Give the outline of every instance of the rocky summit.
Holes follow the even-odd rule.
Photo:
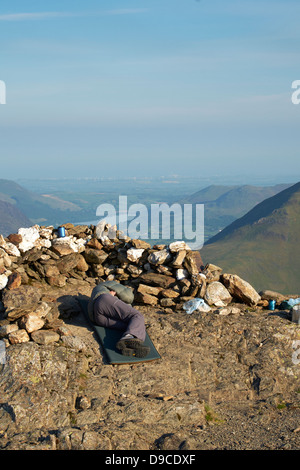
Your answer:
[[[257,292],[246,280],[211,263],[203,264],[200,252],[191,250],[184,241],[152,246],[143,240],[128,238],[103,221],[96,226],[64,224],[65,236],[61,237],[54,227],[35,226],[21,229],[7,237],[0,236],[0,347],[0,450],[153,450],[299,449],[300,439],[299,408],[300,341],[299,324],[293,321],[291,309],[281,307],[288,298],[284,294],[268,290]],[[144,314],[148,332],[161,357],[153,362],[117,365],[109,364],[90,324],[81,310],[79,299],[88,299],[97,283],[114,279],[134,291],[134,305]],[[269,300],[276,300],[275,310],[269,310]]]

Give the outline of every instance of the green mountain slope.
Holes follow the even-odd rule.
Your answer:
[[[201,254],[204,261],[216,264],[222,267],[224,271],[238,274],[249,282],[258,290],[268,289],[277,290],[285,294],[294,295],[300,294],[300,182],[259,203],[259,204],[242,217],[236,220],[207,242],[201,250]]]
[[[50,195],[39,195],[24,188],[13,181],[2,179],[0,179],[0,201],[5,202],[15,206],[33,223],[46,224],[52,224],[75,221],[82,217],[82,209],[77,205],[54,196]]]
[[[292,185],[286,184],[267,186],[259,186],[246,185],[238,186],[226,186],[212,185],[199,191],[179,202],[181,203],[204,204],[205,216],[205,236],[206,240],[210,238],[238,218],[241,217],[254,207],[255,205],[285,189]]]
[[[30,220],[13,205],[7,202],[0,200],[0,232],[3,236],[7,236],[12,233],[16,233],[20,227],[29,227],[32,225]]]

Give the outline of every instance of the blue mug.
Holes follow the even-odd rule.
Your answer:
[[[58,230],[58,237],[65,237],[65,227],[59,227]]]
[[[269,303],[269,310],[273,310],[272,311],[275,309],[276,301],[274,300],[270,300]]]

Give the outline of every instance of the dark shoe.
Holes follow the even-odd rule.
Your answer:
[[[143,342],[139,339],[137,338],[133,338],[125,339],[127,338],[122,338],[117,342],[116,347],[117,349],[122,350],[125,348],[134,348],[142,343]]]
[[[134,349],[128,348],[125,347],[125,348],[120,349],[121,354],[125,356],[132,356],[130,357],[134,356]]]
[[[148,346],[144,346],[140,344],[141,345],[138,345],[134,348],[125,347],[121,349],[120,350],[121,354],[125,356],[129,356],[133,357],[142,358],[146,357],[149,353],[150,352],[150,348]]]
[[[142,345],[138,345],[133,349],[134,353],[134,356],[139,358],[143,358],[147,356],[150,352],[150,347]]]

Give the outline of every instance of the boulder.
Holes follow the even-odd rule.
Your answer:
[[[230,274],[223,274],[221,277],[222,282],[228,290],[231,295],[236,299],[246,304],[251,306],[255,306],[261,299],[260,295],[256,291],[248,282],[242,279],[238,275]]]
[[[223,307],[227,305],[231,302],[232,298],[232,297],[229,292],[223,284],[217,281],[215,281],[207,285],[206,290],[204,297],[205,301],[210,305],[214,305],[218,307]]]
[[[18,288],[12,290],[4,289],[2,296],[2,300],[4,307],[8,310],[21,307],[23,308],[30,305],[38,303],[40,301],[42,294],[42,290],[36,286],[31,286],[23,285]]]

